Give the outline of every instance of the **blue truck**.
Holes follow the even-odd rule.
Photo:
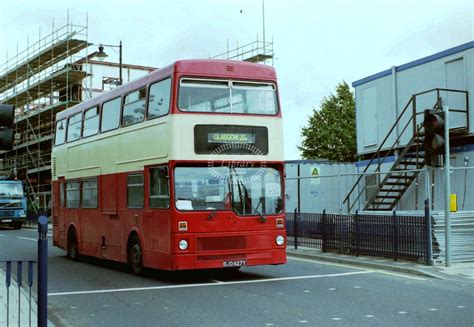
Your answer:
[[[0,180],[0,225],[7,225],[16,229],[20,229],[26,218],[27,210],[27,203],[23,188],[23,185],[21,181],[13,180]]]

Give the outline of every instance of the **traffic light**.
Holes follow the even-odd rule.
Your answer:
[[[424,133],[425,131],[424,144],[425,156],[426,164],[430,166],[439,166],[440,164],[438,159],[439,155],[443,155],[445,151],[445,114],[443,111],[427,109],[424,112]]]
[[[0,150],[11,150],[13,146],[14,131],[13,127],[14,121],[14,106],[6,104],[0,104]]]

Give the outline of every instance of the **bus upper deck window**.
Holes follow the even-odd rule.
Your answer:
[[[120,117],[120,112],[121,98],[119,97],[103,104],[101,120],[101,132],[109,131],[115,129],[119,127]]]
[[[81,112],[69,117],[68,121],[67,138],[67,142],[78,140],[81,136],[82,116],[82,112]]]
[[[141,89],[137,90],[130,93],[125,96],[124,101],[122,121],[122,126],[126,126],[134,124],[140,122],[144,120],[145,113],[146,99],[146,87]]]
[[[63,118],[63,120],[58,121],[56,125],[55,138],[55,145],[59,145],[64,144],[65,140],[66,132],[66,122]]]
[[[161,81],[150,86],[150,90],[148,106],[148,118],[152,118],[162,116],[167,114],[169,110],[170,98],[171,82],[171,78],[166,79]]]

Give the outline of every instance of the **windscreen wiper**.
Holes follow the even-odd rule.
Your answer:
[[[209,214],[207,218],[207,220],[210,220],[208,221],[212,220],[212,219],[217,213],[217,208],[213,208]]]
[[[252,210],[254,210],[254,214],[256,213],[260,218],[260,222],[264,223],[266,222],[266,218],[258,209],[258,208],[260,205],[261,201],[259,200],[257,207],[254,207],[251,202],[248,196],[248,192],[245,186],[240,180],[236,181],[243,186],[241,187],[245,190],[243,191],[247,194],[245,196],[241,196],[241,200],[243,198],[247,204],[251,207]]]

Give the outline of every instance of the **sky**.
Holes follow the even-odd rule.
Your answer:
[[[305,126],[314,109],[318,109],[322,99],[334,92],[336,85],[342,81],[349,83],[380,71],[474,40],[474,2],[467,0],[384,0],[325,0],[265,0],[265,40],[273,40],[275,57],[274,64],[278,77],[283,118],[285,160],[300,159],[298,147],[301,143],[301,127]],[[122,40],[124,62],[147,66],[162,67],[180,59],[206,58],[226,51],[228,41],[230,48],[262,39],[263,29],[262,0],[136,0],[132,1],[106,0],[63,1],[53,0],[0,0],[0,65],[6,61],[6,54],[16,54],[17,44],[20,51],[43,35],[50,33],[54,19],[55,27],[66,24],[68,11],[71,22],[80,25],[88,24],[88,40],[93,43],[117,44]]]

